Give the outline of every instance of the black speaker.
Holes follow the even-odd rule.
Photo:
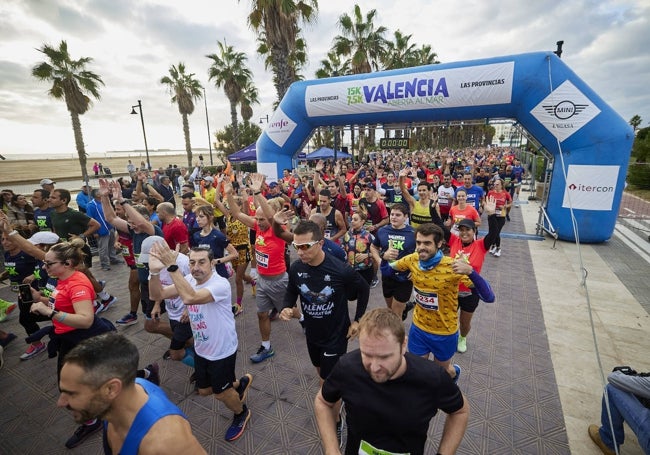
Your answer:
[[[348,153],[348,148],[347,146],[343,146],[342,148],[341,146],[341,151],[344,153],[348,154],[349,152]]]

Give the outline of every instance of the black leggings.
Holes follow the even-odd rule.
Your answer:
[[[500,236],[500,233],[505,224],[506,220],[506,218],[504,217],[498,216],[496,217],[497,225],[498,229],[497,230],[495,244],[499,249],[500,247],[501,240]]]
[[[49,321],[49,317],[36,314],[29,312],[27,306],[30,304],[19,304],[20,309],[19,318],[19,322],[24,328],[27,334],[27,335],[31,335],[39,330],[40,328],[37,322],[42,322]]]

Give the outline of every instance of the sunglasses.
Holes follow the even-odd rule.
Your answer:
[[[292,242],[292,246],[297,250],[300,250],[305,251],[309,249],[319,242],[320,241],[313,241],[301,244],[297,244],[294,242]]]

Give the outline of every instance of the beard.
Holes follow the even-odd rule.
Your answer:
[[[72,416],[76,423],[81,424],[93,419],[98,418],[100,419],[107,414],[110,409],[110,403],[102,401],[98,398],[93,398],[85,409],[74,409],[69,406],[65,407],[72,412]]]

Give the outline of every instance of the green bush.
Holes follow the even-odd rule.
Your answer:
[[[631,163],[628,168],[628,172],[627,181],[630,184],[635,186],[640,189],[650,189],[650,164],[644,163]]]

